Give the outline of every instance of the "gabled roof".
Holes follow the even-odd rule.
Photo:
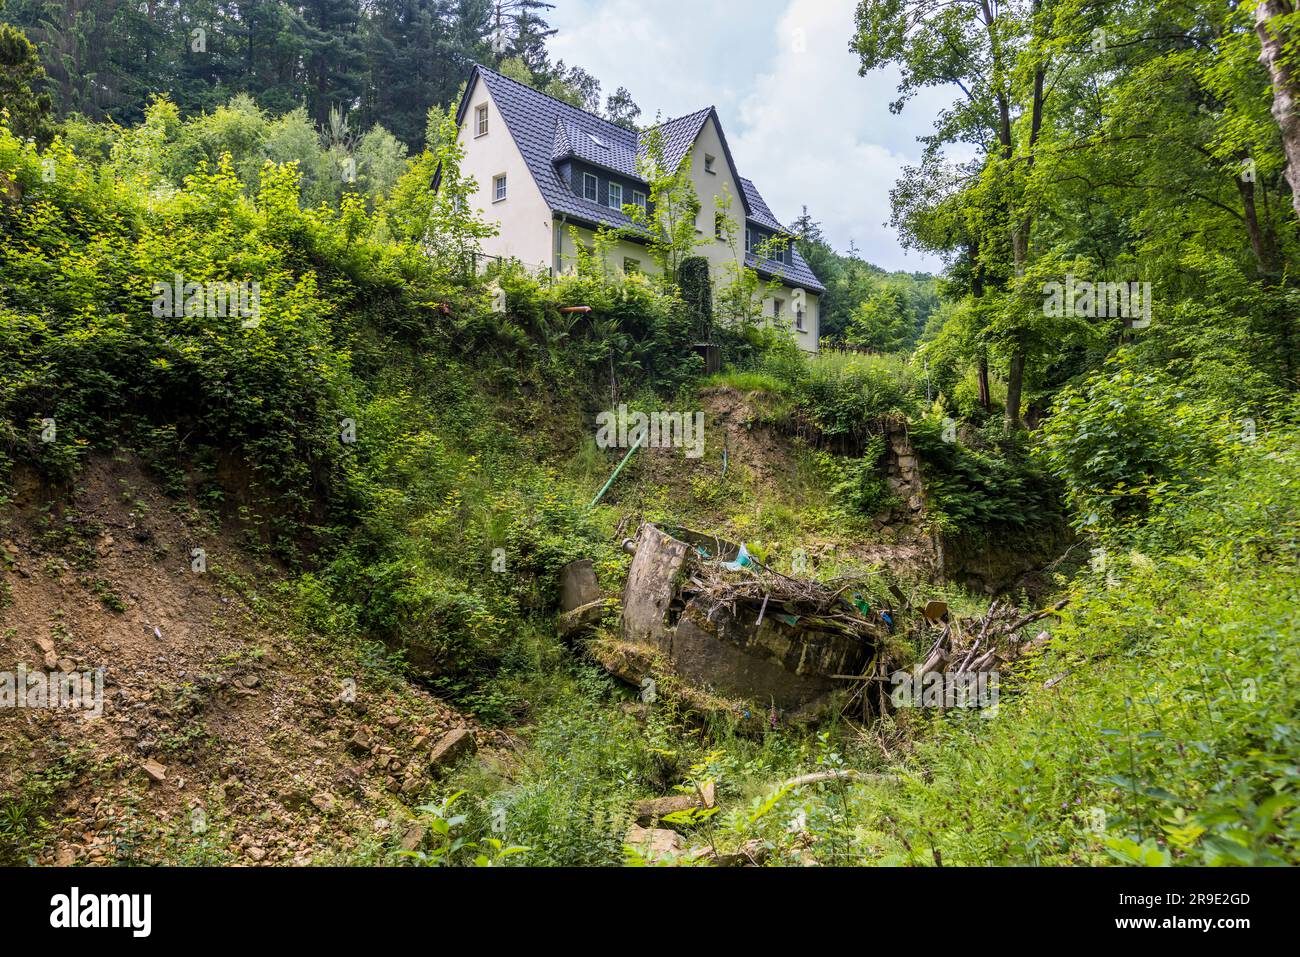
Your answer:
[[[477,80],[483,80],[545,201],[554,212],[588,226],[635,227],[628,215],[584,198],[573,191],[559,174],[557,164],[571,157],[639,182],[645,181],[637,169],[637,158],[646,154],[649,130],[636,133],[482,66],[475,66],[458,110],[457,121],[462,124]],[[651,129],[660,131],[665,162],[673,169],[684,160],[709,117],[714,118],[727,162],[742,191],[741,200],[748,220],[775,231],[789,232],[776,220],[752,182],[739,176],[715,109],[709,107],[688,115],[666,121]],[[747,256],[747,264],[761,273],[818,292],[825,290],[796,250],[792,266]]]
[[[647,151],[651,131],[659,131],[661,143],[665,164],[671,169],[676,169],[684,159],[696,140],[705,122],[714,111],[712,106],[683,117],[668,120],[641,133],[639,137],[639,148],[643,153]]]

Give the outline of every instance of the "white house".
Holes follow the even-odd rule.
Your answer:
[[[576,258],[570,227],[578,232],[580,242],[589,245],[597,228],[634,225],[622,207],[647,204],[649,187],[637,169],[638,157],[646,156],[648,131],[637,133],[555,99],[481,65],[473,70],[458,113],[460,143],[466,152],[461,172],[473,177],[478,186],[470,201],[489,221],[498,224],[499,234],[482,242],[483,253],[562,273]],[[708,259],[716,283],[737,255],[719,218],[731,219],[732,235],[745,238],[745,264],[775,285],[762,304],[763,314],[789,326],[799,345],[810,353],[818,350],[820,282],[794,247],[792,234],[775,218],[753,183],[738,174],[715,108],[711,107],[657,126],[665,161],[674,169],[689,157],[694,188],[701,205],[696,227],[703,242],[694,253]],[[643,242],[621,238],[611,253],[611,267],[651,272],[657,268]],[[780,252],[770,240],[784,237],[791,239]]]

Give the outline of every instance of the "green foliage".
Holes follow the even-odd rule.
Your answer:
[[[892,498],[882,465],[885,452],[884,436],[873,436],[867,441],[859,458],[843,458],[823,453],[817,458],[824,473],[829,473],[831,493],[848,515],[860,517],[871,517],[882,511],[890,504]]]
[[[707,257],[693,256],[682,261],[678,280],[682,299],[685,304],[691,326],[700,342],[711,342],[713,319],[712,284]]]
[[[795,395],[802,409],[821,434],[831,441],[861,445],[869,435],[878,430],[881,420],[894,416],[905,415],[917,407],[910,373],[899,360],[882,357],[827,353],[808,361],[807,374],[794,383]]]
[[[21,30],[0,22],[0,109],[7,113],[10,126],[18,136],[34,138],[43,145],[48,143],[54,132],[51,115],[52,105],[50,95],[41,89],[46,79],[44,70],[40,65],[37,51]]]
[[[1182,494],[1199,482],[1217,458],[1242,441],[1241,436],[1256,427],[1254,421],[1234,420],[1198,398],[1170,376],[1156,370],[1139,371],[1120,357],[1089,377],[1080,388],[1063,391],[1043,431],[1043,441],[1037,450],[1045,464],[1064,481],[1067,501],[1082,518],[1109,522],[1140,516],[1166,496]]]
[[[1003,676],[997,715],[973,714],[936,721],[911,766],[925,769],[925,779],[908,775],[903,790],[867,794],[863,833],[876,832],[873,843],[896,848],[904,861],[929,864],[932,844],[948,864],[1030,864],[1165,863],[1201,865],[1259,865],[1291,863],[1300,852],[1295,773],[1300,746],[1295,730],[1297,645],[1299,474],[1294,424],[1243,448],[1196,490],[1153,506],[1144,526],[1109,540],[1107,569],[1083,576],[1068,589],[1071,604],[1052,636],[1052,651],[1017,677]]]
[[[1026,452],[1013,444],[995,445],[990,442],[996,436],[984,435],[985,448],[970,448],[958,442],[939,420],[928,418],[912,423],[911,440],[923,464],[927,501],[927,518],[937,529],[978,541],[1014,541],[1016,536],[1051,527],[1062,522],[1059,489],[1053,477],[1035,464]]]

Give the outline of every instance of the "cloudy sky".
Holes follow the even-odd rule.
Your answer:
[[[625,85],[642,110],[641,122],[682,115],[712,104],[717,107],[740,175],[753,179],[779,219],[789,224],[806,204],[835,247],[844,252],[852,240],[866,260],[891,269],[934,269],[941,267],[938,259],[902,249],[889,225],[889,192],[902,166],[919,158],[916,136],[928,133],[935,113],[950,97],[946,91],[915,98],[899,117],[889,114],[888,104],[896,95],[896,75],[890,70],[859,78],[857,58],[847,48],[853,34],[856,0],[552,0],[556,5],[547,18],[559,32],[551,41],[552,57],[585,68],[601,81],[604,96]]]

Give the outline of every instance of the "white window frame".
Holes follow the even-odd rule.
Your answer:
[[[773,308],[772,317],[774,320],[778,320],[782,317],[782,313],[785,303],[784,299],[773,297]]]
[[[716,157],[706,154],[705,157],[705,168],[706,172],[711,174],[716,175]]]
[[[493,177],[493,203],[502,202],[508,198],[508,179],[506,173],[502,173]]]
[[[489,108],[488,104],[481,104],[476,109],[475,118],[475,138],[486,136],[489,131]]]
[[[610,182],[608,185],[608,204],[611,209],[622,210],[623,202],[623,186],[618,183]],[[614,203],[614,191],[618,190],[618,202]]]
[[[593,202],[599,202],[599,178],[595,174],[584,172],[582,181],[583,185],[583,198]],[[587,185],[589,181],[594,185],[594,196],[587,196]]]
[[[796,330],[802,332],[807,331],[805,325],[805,319],[806,309],[800,308],[795,310],[795,317],[796,321],[795,326]]]
[[[637,190],[633,190],[633,204],[640,208],[644,212],[648,212],[648,200],[647,196],[644,192]]]
[[[747,254],[753,252],[753,230],[746,226],[745,235],[745,251]]]

